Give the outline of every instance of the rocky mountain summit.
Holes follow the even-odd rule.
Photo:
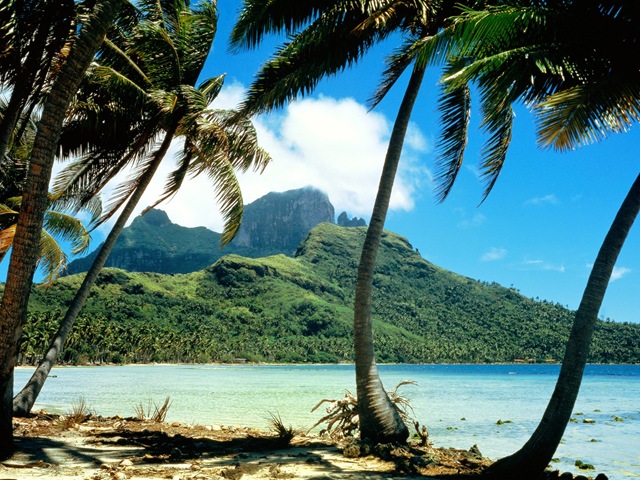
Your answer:
[[[325,193],[309,188],[304,188],[280,193],[272,192],[254,201],[245,208],[242,225],[236,237],[232,242],[233,247],[248,248],[260,252],[260,257],[280,253],[291,254],[314,226],[320,223],[335,223],[335,210]]]
[[[224,255],[235,254],[251,258],[257,258],[277,254],[292,255],[300,243],[317,224],[324,223],[335,224],[335,210],[325,193],[309,187],[279,193],[272,192],[245,206],[242,225],[235,239],[223,249],[219,248],[221,234],[202,227],[187,228],[173,223],[164,211],[156,209],[134,219],[131,225],[123,230],[105,266],[115,267],[134,272],[152,272],[168,274],[193,272],[207,267]],[[69,264],[67,274],[73,274],[87,271],[96,255],[99,248],[85,257],[73,261]],[[367,226],[362,218],[350,218],[345,211],[338,218],[338,226]]]

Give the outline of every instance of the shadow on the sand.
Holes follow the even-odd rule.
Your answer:
[[[477,479],[477,475],[441,475],[435,476],[421,475],[416,471],[411,471],[411,461],[406,458],[388,459],[396,465],[395,472],[368,470],[362,459],[349,459],[343,456],[341,451],[335,444],[317,439],[300,439],[292,445],[288,440],[277,436],[257,436],[235,437],[227,439],[216,439],[204,437],[190,437],[179,434],[169,435],[163,431],[141,431],[111,432],[98,435],[96,441],[104,444],[115,443],[122,445],[140,447],[144,449],[143,458],[138,458],[136,464],[145,463],[187,462],[197,460],[201,460],[206,463],[213,461],[217,467],[228,467],[222,473],[223,478],[236,479],[246,474],[254,474],[263,469],[269,470],[269,478],[290,478],[288,474],[279,472],[279,466],[305,465],[316,471],[318,475],[304,477],[313,480],[334,478],[347,474],[353,478],[387,479],[391,477],[418,478]],[[348,471],[340,463],[350,463]],[[375,457],[369,457],[372,462],[381,462]]]
[[[296,466],[307,471],[303,478],[311,480],[323,480],[348,477],[353,478],[388,479],[393,477],[435,479],[469,479],[478,477],[471,475],[421,475],[416,471],[409,471],[405,468],[412,462],[405,458],[404,463],[394,460],[396,468],[389,471],[381,471],[371,465],[380,465],[381,461],[375,457],[351,459],[344,457],[340,449],[334,445],[317,439],[297,438],[293,445],[276,436],[253,436],[225,438],[189,437],[180,434],[170,435],[164,432],[147,430],[139,431],[124,430],[98,433],[83,442],[75,442],[73,437],[63,440],[40,437],[16,437],[17,451],[4,465],[14,467],[46,467],[52,465],[68,467],[97,468],[104,464],[117,469],[126,459],[130,469],[160,470],[186,464],[195,464],[227,479],[234,480],[253,475],[271,478],[294,478],[288,470]]]
[[[29,466],[39,463],[44,463],[54,465],[69,464],[81,466],[99,466],[106,459],[113,461],[120,461],[131,456],[138,449],[118,448],[98,450],[89,446],[80,444],[42,437],[18,437],[14,438],[15,446],[15,451],[3,464],[7,466]]]

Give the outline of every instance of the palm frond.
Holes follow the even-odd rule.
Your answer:
[[[437,154],[436,163],[437,167],[436,178],[436,188],[435,192],[437,201],[442,202],[448,196],[460,170],[468,137],[468,128],[470,117],[470,92],[467,84],[444,90],[439,99],[439,107],[441,130],[436,148]]]
[[[140,162],[153,150],[158,133],[152,129],[158,128],[151,122],[147,127],[151,131],[144,131],[139,134],[130,149],[121,156],[113,153],[100,150],[85,152],[84,155],[63,169],[54,180],[53,185],[54,194],[59,195],[62,191],[73,200],[78,202],[77,208],[84,206],[94,197],[126,166]]]
[[[187,139],[181,155],[178,158],[178,167],[171,172],[166,182],[164,191],[160,197],[152,204],[144,209],[142,213],[143,215],[167,200],[176,194],[182,186],[190,170],[194,148],[189,139]]]
[[[459,57],[481,57],[510,48],[515,45],[520,45],[527,39],[536,38],[549,27],[553,20],[553,9],[532,5],[503,5],[501,6],[489,6],[483,10],[475,10],[469,7],[461,7],[461,13],[453,19],[452,23],[441,36],[443,41],[453,41],[455,49],[454,54]]]
[[[209,78],[204,81],[198,86],[198,90],[199,90],[206,96],[208,104],[212,102],[216,99],[223,87],[226,74],[223,74],[216,77]]]
[[[488,102],[484,101],[483,106],[485,111],[484,118],[482,125],[485,130],[490,133],[490,137],[485,143],[481,152],[481,159],[480,166],[482,177],[485,183],[482,201],[486,199],[494,186],[505,162],[507,151],[511,140],[514,115],[513,110],[509,101],[503,102],[499,107],[494,109],[494,104],[487,108]]]
[[[22,200],[22,196],[16,196],[18,197],[13,197],[5,199],[5,204],[0,203],[0,214],[5,215],[18,214],[20,209]]]
[[[100,58],[100,64],[104,67],[110,66],[112,69],[117,63],[119,73],[127,77],[128,80],[141,85],[147,86],[151,85],[151,81],[147,75],[133,59],[131,55],[124,51],[115,43],[108,38],[106,38],[103,43]]]
[[[40,258],[38,262],[38,267],[42,270],[45,275],[43,282],[46,284],[52,283],[66,267],[68,258],[65,253],[53,236],[43,229],[41,232],[40,241]]]
[[[191,163],[195,169],[202,170],[206,173],[213,186],[215,193],[216,202],[224,220],[224,226],[220,242],[221,247],[226,246],[236,235],[240,227],[242,219],[244,208],[242,193],[234,170],[226,155],[217,155],[213,157],[209,157],[210,162],[206,163]]]
[[[90,235],[81,220],[59,211],[46,210],[43,227],[53,236],[58,237],[71,243],[71,251],[74,255],[83,252],[89,247],[90,239]]]
[[[173,40],[165,29],[160,25],[156,23],[143,22],[136,30],[134,41],[137,50],[143,56],[150,56],[152,60],[145,62],[145,67],[148,77],[152,79],[155,88],[160,88],[169,90],[175,85],[180,84],[182,80],[181,61],[179,53]]]
[[[216,35],[218,15],[216,5],[212,2],[201,2],[196,10],[182,9],[178,18],[178,23],[179,30],[172,34],[173,41],[179,53],[181,74],[183,84],[195,85],[201,74]]]
[[[257,133],[253,124],[247,117],[237,117],[236,112],[230,111],[213,111],[210,120],[223,124],[228,143],[228,157],[229,161],[234,168],[243,172],[247,171],[250,169],[258,173],[262,173],[272,159],[270,155],[259,146]],[[236,120],[232,122],[226,121],[231,118]]]
[[[230,44],[232,49],[237,50],[244,48],[255,48],[267,34],[280,33],[292,34],[302,27],[307,25],[313,21],[323,12],[337,4],[345,4],[334,0],[311,0],[292,2],[288,0],[244,0],[243,5],[230,37]]]
[[[102,214],[102,201],[99,195],[94,196],[87,200],[75,198],[73,196],[65,194],[65,192],[61,192],[56,195],[51,195],[49,210],[58,211],[62,212],[66,211],[76,216],[81,211],[88,214],[89,218],[87,221],[88,229],[92,228],[94,223],[98,221]]]
[[[279,47],[271,58],[261,67],[248,91],[239,111],[241,115],[248,116],[280,107],[300,95],[306,95],[314,89],[321,79],[337,74],[352,65],[378,41],[389,32],[372,29],[355,31],[365,17],[361,12],[350,12],[346,15],[332,11],[326,13],[286,43]]]
[[[209,102],[206,93],[191,85],[183,84],[175,89],[179,97],[179,101],[183,105],[185,113],[184,112],[184,117],[196,117],[208,108]]]
[[[609,134],[628,131],[632,125],[640,120],[640,78],[623,79],[616,76],[608,76],[599,81],[566,89],[553,94],[534,108],[538,123],[538,142],[541,147],[553,147],[559,150],[565,150],[602,140]]]
[[[143,88],[133,81],[127,76],[109,67],[103,66],[96,66],[92,72],[92,81],[101,84],[107,91],[116,92],[122,98],[127,98],[128,107],[139,111],[148,101],[148,95],[144,88]]]
[[[139,163],[134,166],[133,170],[129,175],[126,180],[117,185],[114,189],[111,195],[100,219],[96,222],[96,226],[101,225],[115,214],[127,201],[138,187],[143,176],[149,171],[150,167],[155,161],[160,149],[159,149],[142,159]]]
[[[13,244],[13,242],[17,225],[15,222],[7,227],[0,230],[0,255],[6,254]]]
[[[367,102],[370,109],[375,108],[386,96],[393,86],[404,72],[409,65],[414,61],[416,53],[415,47],[417,43],[423,43],[423,39],[413,40],[415,39],[407,39],[402,46],[398,48],[395,52],[386,59],[386,68],[382,75],[382,79],[371,98]]]

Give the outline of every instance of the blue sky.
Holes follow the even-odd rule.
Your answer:
[[[623,199],[639,171],[640,134],[636,127],[627,133],[615,135],[598,144],[562,154],[536,148],[532,116],[523,108],[518,109],[513,139],[505,167],[490,196],[481,204],[483,186],[478,177],[478,158],[484,136],[477,130],[478,116],[472,113],[472,131],[463,169],[447,201],[437,204],[433,195],[433,149],[438,133],[436,105],[437,71],[426,76],[414,114],[387,221],[387,228],[408,238],[423,257],[441,267],[475,279],[512,286],[527,296],[557,302],[576,309],[597,251]],[[399,83],[373,112],[367,112],[366,102],[379,80],[384,58],[398,43],[393,39],[369,53],[365,60],[348,71],[322,82],[313,94],[267,116],[255,118],[260,142],[273,156],[273,162],[262,175],[248,174],[240,178],[246,204],[271,191],[281,191],[311,185],[327,192],[337,211],[369,218],[387,142],[406,80]],[[218,34],[204,73],[206,77],[226,74],[225,87],[215,107],[232,108],[239,100],[263,60],[267,58],[281,39],[269,39],[257,50],[230,54],[227,40],[240,5],[240,0],[221,0]],[[640,322],[640,227],[634,227],[621,254],[600,315],[618,321]],[[203,225],[220,232],[222,223],[216,211],[213,193],[204,179],[195,179],[179,195],[159,208],[166,210],[173,222],[187,226]],[[154,200],[163,188],[158,180],[141,203],[139,211]],[[94,234],[95,246],[102,239],[103,231]]]

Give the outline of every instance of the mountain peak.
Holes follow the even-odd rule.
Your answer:
[[[283,192],[272,192],[258,199],[247,206],[243,218],[241,227],[232,244],[239,247],[258,249],[265,255],[280,253],[291,255],[313,227],[321,223],[334,223],[335,215],[335,210],[326,194],[316,189],[307,187]]]
[[[162,273],[187,273],[206,268],[224,255],[233,254],[254,258],[277,254],[293,255],[299,245],[316,225],[323,223],[335,224],[335,210],[325,192],[309,187],[281,192],[272,192],[245,206],[242,225],[235,239],[223,249],[219,248],[220,234],[202,227],[189,228],[173,223],[165,211],[153,209],[135,219],[130,226],[124,229],[106,263],[105,267],[115,267],[130,271],[138,271]],[[68,265],[67,274],[73,274],[88,270],[98,252],[94,252],[85,257],[75,260]]]
[[[168,215],[165,211],[157,209],[151,209],[143,215],[136,217],[132,223],[132,224],[139,223],[143,222],[153,226],[159,227],[163,227],[173,225]]]

